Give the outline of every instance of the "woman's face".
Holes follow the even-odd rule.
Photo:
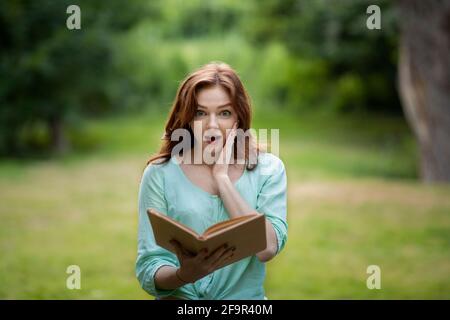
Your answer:
[[[202,140],[202,151],[209,145],[213,148],[224,145],[226,140],[227,130],[231,129],[238,119],[237,115],[231,103],[230,97],[225,89],[220,85],[202,88],[197,95],[197,109],[194,118],[191,123],[191,126],[194,132],[194,136],[197,142]]]

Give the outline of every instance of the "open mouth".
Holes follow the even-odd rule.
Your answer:
[[[221,140],[221,136],[216,135],[212,135],[210,136],[206,136],[204,137],[204,141],[208,144],[212,144],[216,143]]]

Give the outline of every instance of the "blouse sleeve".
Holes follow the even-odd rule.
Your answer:
[[[265,177],[261,190],[258,195],[256,211],[265,215],[268,220],[272,225],[276,234],[277,240],[277,254],[283,249],[287,241],[287,230],[288,226],[286,218],[287,218],[287,181],[285,169],[283,162],[278,158],[272,155],[271,154],[270,161],[266,164],[270,167],[265,169],[263,173]]]
[[[148,165],[144,171],[140,184],[138,200],[139,216],[138,239],[138,249],[135,269],[137,277],[142,288],[150,294],[156,297],[164,297],[172,295],[176,289],[170,290],[156,289],[154,278],[155,274],[159,268],[165,265],[177,267],[179,263],[177,257],[172,253],[156,244],[151,226],[146,210],[152,208],[164,214],[167,214],[167,205],[164,193],[164,182],[161,170],[157,170],[159,165]]]

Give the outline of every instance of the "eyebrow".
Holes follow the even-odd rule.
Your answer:
[[[218,109],[231,106],[231,102],[227,103],[223,105],[221,105],[217,107]],[[208,109],[208,108],[199,104],[197,104],[197,106],[203,108]]]

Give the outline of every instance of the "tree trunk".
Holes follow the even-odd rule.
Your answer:
[[[414,132],[419,145],[420,155],[420,174],[423,181],[430,182],[450,182],[450,0],[400,0],[398,8],[401,31],[399,62],[399,87],[403,108],[407,119]]]
[[[63,122],[60,117],[54,117],[50,118],[48,123],[50,131],[51,144],[53,152],[57,153],[58,154],[63,154],[67,152],[69,148],[68,142],[65,135],[64,130]]]

